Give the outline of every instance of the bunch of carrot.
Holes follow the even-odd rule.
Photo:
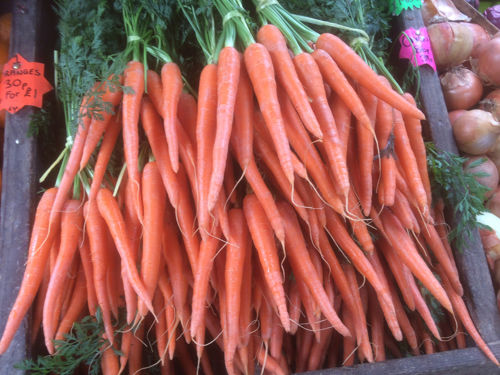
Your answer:
[[[44,192],[37,209],[23,284],[0,339],[0,353],[5,353],[26,312],[33,305],[33,340],[41,327],[49,354],[58,351],[52,339],[61,339],[81,316],[101,309],[108,346],[104,347],[101,365],[104,374],[141,372],[144,340],[154,328],[154,345],[164,374],[180,366],[186,372],[195,373],[200,363],[205,373],[213,373],[222,352],[227,373],[253,374],[256,362],[269,373],[283,374],[366,361],[371,362],[402,355],[396,343],[405,339],[413,355],[419,355],[422,344],[426,353],[465,347],[464,329],[495,364],[499,364],[476,330],[462,298],[463,292],[447,235],[441,207],[432,205],[420,120],[424,118],[410,95],[400,96],[345,43],[332,34],[317,35],[274,2],[255,2],[261,18],[267,21],[253,38],[239,0],[218,0],[214,2],[224,21],[223,48],[216,49],[199,77],[198,99],[184,92],[180,66],[169,60],[157,74],[138,60],[130,61],[119,79],[131,91],[110,90],[106,82],[96,83],[97,91],[117,110],[94,117],[82,117],[60,185]],[[118,189],[106,170],[121,133],[126,169]],[[79,201],[69,196],[73,180],[95,153],[92,181]],[[138,154],[142,127],[150,157],[146,163]],[[126,309],[127,330],[116,327],[120,309]],[[234,46],[245,45],[243,54]]]

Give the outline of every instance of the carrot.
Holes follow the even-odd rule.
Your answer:
[[[195,213],[196,213],[189,191],[188,183],[183,164],[180,164],[178,173],[177,174],[177,180],[179,188],[179,198],[177,214],[178,223],[182,236],[189,262],[190,262],[191,268],[193,274],[196,272],[197,264],[200,251],[200,244],[199,237],[195,229]]]
[[[101,365],[101,370],[103,375],[109,375],[118,374],[119,370],[119,363],[118,356],[113,350],[111,347],[107,347],[103,352],[102,354]]]
[[[342,151],[343,147],[338,133],[334,117],[331,110],[326,96],[325,87],[319,68],[313,57],[308,53],[302,53],[294,57],[294,63],[302,83],[305,87],[307,94],[311,99],[311,105],[314,112],[318,119],[322,131],[324,135],[324,145],[332,173],[342,195],[346,196],[350,185],[348,175],[345,157]]]
[[[143,239],[141,266],[141,276],[148,295],[153,296],[158,280],[160,269],[160,261],[162,254],[161,250],[163,223],[166,205],[166,194],[156,162],[155,161],[145,164],[142,175],[142,188],[144,206]],[[146,306],[141,302],[139,302],[138,309],[140,316],[145,316],[147,312]]]
[[[258,101],[267,127],[271,136],[283,170],[289,182],[293,185],[294,178],[293,167],[291,160],[291,152],[286,133],[277,95],[277,88],[272,60],[268,50],[261,43],[253,43],[246,48],[244,54],[244,61]]]
[[[344,156],[346,155],[346,148],[349,142],[349,137],[351,125],[351,112],[342,99],[336,94],[332,94],[329,100],[329,104],[334,117],[338,134],[342,148]]]
[[[210,213],[215,206],[221,188],[223,183],[225,169],[233,121],[235,104],[240,74],[241,57],[238,51],[234,47],[226,46],[221,50],[217,67],[217,109],[215,138],[213,143],[212,168],[209,186],[208,201],[208,209]]]
[[[173,171],[177,173],[179,165],[178,136],[176,124],[177,112],[177,108],[183,85],[181,72],[177,64],[169,62],[163,65],[161,70],[162,94],[162,99],[161,103],[163,119],[164,119],[164,128],[168,146],[169,155]]]
[[[161,118],[155,110],[152,102],[148,97],[144,97],[141,106],[141,122],[158,167],[161,177],[169,198],[170,202],[174,208],[178,208],[179,190],[176,175],[173,170],[168,154],[168,148],[163,127],[162,129]],[[148,71],[148,88],[149,90],[150,80],[154,80],[154,75],[150,76]]]
[[[283,202],[279,202],[278,207],[285,223],[286,242],[285,240],[286,251],[294,273],[297,278],[306,284],[316,302],[319,306],[322,312],[336,330],[345,337],[351,334],[345,325],[341,322],[332,306],[329,302],[321,282],[318,277],[310,258],[301,231],[297,218],[291,207],[287,204]]]
[[[223,185],[225,192],[229,195],[227,198],[228,202],[234,205],[240,200],[238,197],[237,182],[235,178],[235,166],[233,157],[231,153],[228,153],[226,161],[226,167],[224,173],[224,178]],[[226,202],[223,203],[226,204]]]
[[[377,362],[385,361],[384,329],[383,315],[378,302],[372,288],[369,288],[370,291],[369,296],[369,311],[371,312],[370,317],[371,334],[372,346],[373,344],[374,360]]]
[[[272,329],[269,347],[271,356],[278,360],[283,356],[282,351],[284,331],[280,323],[279,317],[273,313],[272,318],[273,318],[272,325]]]
[[[197,103],[195,98],[190,94],[183,91],[180,96],[178,104],[177,112],[178,118],[180,122],[186,130],[186,134],[187,133],[192,144],[196,144],[196,134],[197,112]]]
[[[410,287],[412,290],[413,296],[415,301],[415,305],[416,309],[431,332],[438,340],[441,340],[441,336],[439,332],[436,324],[433,318],[429,308],[424,299],[419,288],[416,283],[413,277],[410,281]]]
[[[319,247],[319,235],[321,228],[317,214],[316,206],[313,202],[312,195],[313,197],[314,193],[304,180],[298,178],[295,182],[296,194],[297,192],[299,197],[304,197],[305,204],[309,207],[315,207],[308,211],[307,215],[308,219],[306,222],[310,233],[310,238],[313,245],[317,248]]]
[[[226,367],[234,370],[233,359],[242,334],[239,323],[241,307],[241,294],[246,253],[251,251],[251,246],[250,238],[243,211],[240,209],[231,209],[229,213],[231,236],[226,254],[225,277],[225,287],[227,303],[227,346],[225,352]]]
[[[386,305],[382,304],[379,299],[379,304],[384,316],[388,326],[393,336],[397,341],[401,341],[403,338],[401,328],[397,319],[395,307],[394,310],[389,310]],[[385,271],[377,251],[375,251],[368,255],[369,260],[378,276],[385,289],[390,291],[389,284]],[[391,296],[391,301],[394,307],[394,302],[392,300],[392,294]]]
[[[35,304],[32,308],[32,315],[30,332],[31,332],[30,344],[33,346],[37,339],[39,331],[41,327],[43,310],[43,306],[47,290],[50,279],[50,266],[47,261],[45,269],[43,278],[36,298],[33,303]]]
[[[343,267],[353,295],[356,306],[356,313],[352,314],[353,320],[353,326],[354,330],[361,339],[358,343],[359,346],[364,358],[369,362],[373,362],[373,355],[368,334],[368,330],[366,316],[363,309],[358,283],[355,271],[352,265],[348,264],[344,264]]]
[[[43,314],[43,329],[45,340],[45,344],[50,354],[54,353],[54,344],[52,340],[56,332],[57,327],[54,326],[54,319],[59,319],[59,316],[55,316],[53,309],[56,300],[62,293],[67,272],[69,271],[75,255],[83,226],[83,215],[80,202],[76,200],[69,200],[64,204],[61,220],[61,238],[60,247],[55,266],[51,276],[44,305]]]
[[[302,121],[309,131],[317,138],[323,138],[323,132],[313,111],[310,104],[309,99],[296,71],[287,46],[285,38],[279,29],[275,26],[271,24],[261,26],[257,34],[257,41],[265,46],[271,55],[272,62],[276,70],[277,79],[283,87],[300,116]]]
[[[253,132],[254,134],[253,124],[255,113],[253,91],[249,77],[244,65],[240,66],[240,73],[234,111],[234,119],[233,130],[231,134],[231,143],[232,149],[244,174],[248,164],[253,158]]]
[[[388,312],[390,312],[389,316],[393,316],[395,320],[395,313],[390,292],[385,286],[369,261],[347,232],[346,228],[336,213],[329,209],[326,209],[327,219],[327,225],[328,233],[347,255],[360,274],[364,276],[376,291],[380,304],[386,306]]]
[[[144,68],[141,62],[137,61],[130,61],[127,66],[124,72],[124,86],[131,88],[132,92],[124,93],[122,101],[122,115],[123,133],[124,153],[125,161],[127,165],[127,173],[129,178],[133,183],[135,207],[140,221],[142,222],[143,212],[141,196],[141,191],[138,161],[139,147],[139,140],[138,123],[144,89]]]
[[[239,341],[239,348],[243,348],[249,346],[251,331],[252,313],[252,309],[251,305],[252,301],[252,288],[242,287],[240,293],[240,317],[239,322],[240,326],[239,330],[240,334]],[[252,273],[252,246],[245,252],[245,256],[242,279],[242,285],[246,286],[251,284],[253,282]]]
[[[21,285],[17,296],[13,306],[10,311],[0,342],[0,355],[6,352],[16,332],[23,320],[35,297],[44,277],[45,269],[48,265],[48,260],[52,245],[59,232],[59,228],[55,226],[49,227],[51,210],[57,194],[57,188],[52,188],[45,191],[38,204],[35,215],[28,252],[27,262]]]
[[[418,205],[419,210],[426,220],[430,220],[430,213],[427,199],[427,195],[420,176],[416,159],[411,148],[411,145],[405,127],[401,113],[398,111],[394,111],[394,135],[395,149],[397,156],[405,175],[408,186]]]
[[[326,202],[333,207],[336,212],[343,214],[343,206],[342,202],[336,193],[334,187],[327,170],[318,153],[312,144],[309,137],[289,100],[284,95],[280,95],[280,102],[282,106],[284,115],[286,133],[294,149],[299,155],[306,168],[317,185]]]
[[[84,207],[84,214],[86,221],[86,229],[88,237],[93,267],[93,277],[97,300],[99,306],[102,314],[106,336],[112,341],[114,336],[110,313],[111,309],[109,304],[108,293],[106,286],[106,273],[108,262],[107,232],[105,223],[99,212],[96,201],[88,201]]]
[[[421,123],[419,119],[403,114],[403,118],[410,143],[417,162],[419,173],[427,195],[427,201],[432,202],[432,197],[430,183],[427,166],[427,161],[425,144],[423,139]],[[404,98],[413,105],[416,105],[415,101],[412,95],[408,93],[404,93]]]
[[[352,188],[350,189],[348,195],[347,210],[352,214],[348,218],[350,224],[354,234],[364,251],[369,254],[374,251],[374,246],[366,223],[364,219],[358,199]],[[371,202],[369,206],[371,208]]]
[[[181,246],[178,238],[176,222],[171,208],[167,206],[165,218],[165,223],[163,227],[162,240],[163,260],[167,266],[169,278],[172,285],[173,293],[173,301],[181,323],[183,327],[186,340],[189,344],[190,336],[188,331],[189,311],[187,303],[189,284],[192,280],[192,276]]]
[[[455,290],[461,297],[463,294],[463,290],[457,270],[453,262],[450,258],[446,249],[434,225],[428,224],[418,215],[417,219],[422,227],[422,232],[428,246],[446,274],[448,279]]]
[[[121,267],[112,267],[108,266],[106,272],[106,278],[105,280],[110,309],[114,318],[118,319],[119,310],[123,288],[123,282],[121,278]],[[107,251],[108,249],[107,259],[108,265],[120,264],[120,259],[112,240],[108,235],[108,242]]]
[[[355,353],[357,350],[355,338],[347,336],[348,337],[343,337],[343,359],[342,366],[350,366],[354,365],[355,357]],[[354,324],[353,320],[354,316],[350,314],[347,308],[344,305],[341,310],[342,317],[349,329],[354,332],[355,330]]]
[[[163,364],[165,360],[165,356],[167,345],[167,338],[168,340],[167,329],[166,316],[163,310],[167,303],[164,298],[159,288],[156,288],[153,303],[156,312],[162,312],[158,314],[158,322],[154,325],[156,338],[157,350],[158,356],[162,364]]]
[[[316,43],[316,47],[328,52],[339,66],[345,72],[360,84],[366,88],[380,99],[386,102],[403,113],[407,113],[419,119],[424,119],[425,117],[422,112],[410,104],[401,96],[391,89],[380,85],[377,74],[369,67],[355,51],[338,37],[329,33],[323,33],[318,39]]]
[[[121,130],[121,122],[119,116],[115,116],[110,119],[97,156],[97,159],[93,171],[93,176],[88,201],[95,200],[95,199],[100,188],[105,174],[108,163]]]
[[[272,373],[278,375],[286,375],[286,374],[277,361],[266,352],[268,351],[264,349],[262,345],[261,344],[260,349],[260,351],[258,348],[257,353],[257,360],[263,368]]]
[[[80,162],[80,170],[82,170],[87,164],[91,155],[97,146],[101,137],[108,127],[114,114],[115,107],[121,102],[123,91],[116,86],[116,83],[120,85],[123,83],[123,76],[120,76],[117,83],[113,82],[113,77],[99,84],[97,88],[102,94],[101,98],[103,105],[111,106],[113,108],[104,108],[100,111],[98,117],[95,113],[89,126],[89,131],[86,138]]]
[[[451,312],[452,308],[450,301],[443,288],[418,253],[413,242],[404,229],[399,221],[388,209],[384,209],[381,214],[381,218],[387,235],[387,239],[397,254],[403,262],[422,283],[447,310]]]
[[[391,271],[398,286],[402,296],[409,310],[414,311],[415,309],[415,302],[413,297],[413,293],[410,286],[409,282],[408,277],[412,277],[411,274],[406,265],[403,264],[398,256],[391,250],[389,243],[382,237],[377,240],[377,248],[382,251],[385,259]],[[407,272],[404,272],[406,268]]]
[[[124,371],[128,361],[130,354],[131,344],[133,337],[134,333],[131,329],[122,333],[120,350],[121,354],[119,360],[120,364],[120,368],[118,374],[119,375]]]
[[[91,119],[91,115],[85,111],[87,111],[86,107],[91,98],[84,96],[80,107],[79,118],[79,123],[68,160],[51,209],[49,223],[49,227],[58,227],[61,214],[64,204],[68,198],[68,194],[73,186],[73,181],[79,169],[79,164],[88,132]]]
[[[62,318],[57,330],[55,337],[56,340],[62,340],[65,334],[69,332],[73,324],[77,321],[80,314],[85,307],[87,301],[87,297],[86,282],[85,273],[83,269],[83,265],[81,265],[77,274],[76,279],[75,285],[71,296],[70,303],[66,312]]]
[[[463,326],[471,336],[475,343],[496,366],[500,366],[499,362],[481,337],[474,325],[463,299],[456,293],[441,265],[437,265],[438,272],[443,282],[443,285],[450,298],[454,310],[457,317],[462,322]]]
[[[203,69],[200,76],[198,95],[198,115],[196,127],[196,139],[197,157],[196,166],[198,182],[198,188],[199,194],[197,198],[198,214],[198,220],[201,231],[202,238],[205,240],[210,230],[208,204],[209,184],[212,171],[212,149],[215,139],[217,111],[217,65],[213,64],[208,64]]]
[[[194,279],[192,303],[191,328],[191,336],[197,338],[197,342],[203,344],[200,339],[200,331],[204,330],[205,310],[205,306],[204,306],[208,292],[210,274],[213,268],[214,256],[218,248],[221,231],[218,225],[211,234],[204,240],[201,243],[200,251],[194,274]],[[202,348],[198,345],[200,349]]]
[[[373,134],[375,126],[378,100],[375,96],[361,86],[358,89],[359,97],[365,108],[367,116],[370,122],[370,126],[368,127],[358,119],[355,123],[356,127],[357,145],[357,149],[364,151],[358,153],[360,182],[358,190],[359,199],[364,213],[367,215],[371,209],[373,191],[372,180],[372,175],[374,152],[374,136]]]
[[[394,125],[393,110],[391,106],[380,99],[378,103],[375,130],[381,152],[380,151],[381,165],[380,184],[378,192],[379,202],[381,205],[390,206],[394,205],[395,197],[396,180],[395,169],[394,153],[393,137],[392,139]],[[384,77],[380,77],[381,84],[385,84],[390,87],[389,83]]]
[[[91,257],[90,249],[88,239],[85,235],[85,233],[82,234],[83,239],[80,242],[79,248],[79,252],[82,265],[85,276],[87,297],[85,302],[88,304],[88,308],[91,315],[95,315],[97,304],[97,298],[94,284],[93,275],[93,267]]]
[[[279,317],[286,332],[290,331],[290,324],[285,297],[279,262],[278,252],[273,239],[271,227],[264,210],[258,199],[255,195],[249,194],[243,200],[243,207],[245,216],[254,245],[256,248],[263,271],[266,282],[271,292],[274,301],[278,309]]]
[[[143,300],[149,310],[154,313],[151,297],[147,291],[138,273],[133,257],[131,244],[127,234],[124,220],[117,203],[111,192],[107,189],[103,188],[99,192],[97,198],[97,203],[99,211],[105,221],[111,235],[115,244],[121,259],[125,262],[125,267],[131,284],[140,299]]]
[[[143,355],[143,340],[145,333],[145,323],[139,325],[136,331],[132,332],[132,336],[130,345],[128,361],[129,374],[140,374],[140,371],[143,367],[142,359]]]

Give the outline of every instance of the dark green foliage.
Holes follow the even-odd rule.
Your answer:
[[[282,5],[294,13],[332,22],[358,29],[364,30],[370,37],[369,45],[374,53],[379,57],[385,58],[391,42],[389,35],[390,29],[390,21],[392,17],[389,12],[389,1],[373,0],[289,0],[281,2]],[[334,32],[345,40],[350,41],[360,36],[354,33],[342,31],[336,31]],[[318,32],[332,32],[332,28],[318,28]]]
[[[464,172],[463,165],[467,158],[440,150],[438,151],[432,143],[427,143],[427,161],[430,174],[433,193],[434,198],[442,198],[449,207],[453,208],[455,215],[458,219],[453,229],[450,233],[450,240],[455,240],[459,248],[462,248],[474,229],[484,226],[476,221],[476,217],[482,212],[486,211],[483,203],[485,194],[489,189],[485,186],[480,184],[474,177],[482,177],[479,173],[473,174]],[[481,158],[478,160],[470,165],[475,166],[481,163]]]

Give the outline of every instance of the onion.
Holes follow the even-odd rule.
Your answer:
[[[474,70],[485,84],[496,86],[500,86],[500,38],[494,38],[489,41],[482,44],[480,47],[477,58],[471,60],[471,63]]]
[[[488,257],[490,257],[493,261],[497,261],[500,257],[500,239],[496,235],[494,231],[485,229],[481,229],[479,230],[482,243],[484,250]]]
[[[439,22],[444,20],[453,21],[470,21],[469,17],[459,11],[451,0],[427,0],[422,3],[421,12],[424,23],[427,27],[430,23]]]
[[[494,119],[492,114],[483,110],[473,109],[458,117],[452,125],[453,131],[458,148],[463,152],[475,155],[479,155],[486,154],[494,145],[500,132],[500,123]]]
[[[500,121],[500,89],[496,89],[489,94],[480,102],[480,106],[479,107],[484,110],[492,113],[495,118],[495,119]]]
[[[450,123],[452,126],[456,119],[468,111],[464,110],[453,110],[455,111],[451,111],[448,113],[449,117]]]
[[[470,29],[473,37],[473,45],[471,53],[471,57],[477,57],[478,53],[479,53],[480,47],[483,43],[488,42],[491,38],[484,28],[477,24],[473,23],[463,23],[463,25]]]
[[[490,158],[496,166],[499,173],[500,175],[500,137],[499,137],[492,148],[490,150],[487,154],[488,158]]]
[[[464,168],[465,172],[473,174],[483,174],[486,176],[475,176],[476,181],[490,189],[485,194],[485,198],[492,196],[495,190],[498,186],[499,180],[499,174],[495,165],[488,157],[484,156],[476,156],[474,157],[470,157],[468,161],[464,163]],[[480,162],[481,158],[484,161]]]
[[[430,38],[433,54],[438,68],[447,68],[459,65],[470,56],[473,46],[473,34],[470,28],[461,23],[449,22],[443,22],[430,25],[428,28],[428,33]]]
[[[498,187],[493,191],[493,193],[487,202],[486,207],[489,211],[499,217],[500,217],[500,187],[496,186]]]
[[[483,93],[483,87],[481,81],[478,76],[468,69],[461,66],[454,68],[440,76],[443,93],[448,110],[469,109],[479,102]]]
[[[500,28],[500,4],[498,4],[490,7],[486,9],[483,13],[486,19],[498,28]]]

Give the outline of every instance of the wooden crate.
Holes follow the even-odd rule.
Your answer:
[[[44,151],[38,148],[37,140],[27,136],[30,116],[36,110],[28,106],[14,115],[7,115],[5,135],[3,171],[4,175],[0,215],[0,324],[2,330],[20,285],[29,241],[32,220],[38,197],[39,160]],[[496,356],[500,358],[500,318],[486,261],[479,237],[476,232],[464,252],[455,254],[465,292],[465,300],[478,329]],[[453,374],[457,375],[474,374],[494,374],[500,372],[476,347],[370,364],[310,372],[318,375],[355,374],[385,375],[390,374]],[[29,60],[50,62],[55,34],[48,31],[53,29],[54,23],[50,13],[50,0],[5,0],[0,3],[0,13],[11,8],[13,12],[13,27],[10,54],[20,53]],[[427,118],[428,129],[438,148],[457,153],[437,75],[430,67],[422,66],[421,71],[421,98]],[[28,324],[29,319],[25,319],[7,353],[0,357],[0,374],[24,374],[14,369],[13,365],[30,355]],[[405,12],[398,19],[399,29],[403,30],[409,27],[419,27],[423,25],[419,9]]]

